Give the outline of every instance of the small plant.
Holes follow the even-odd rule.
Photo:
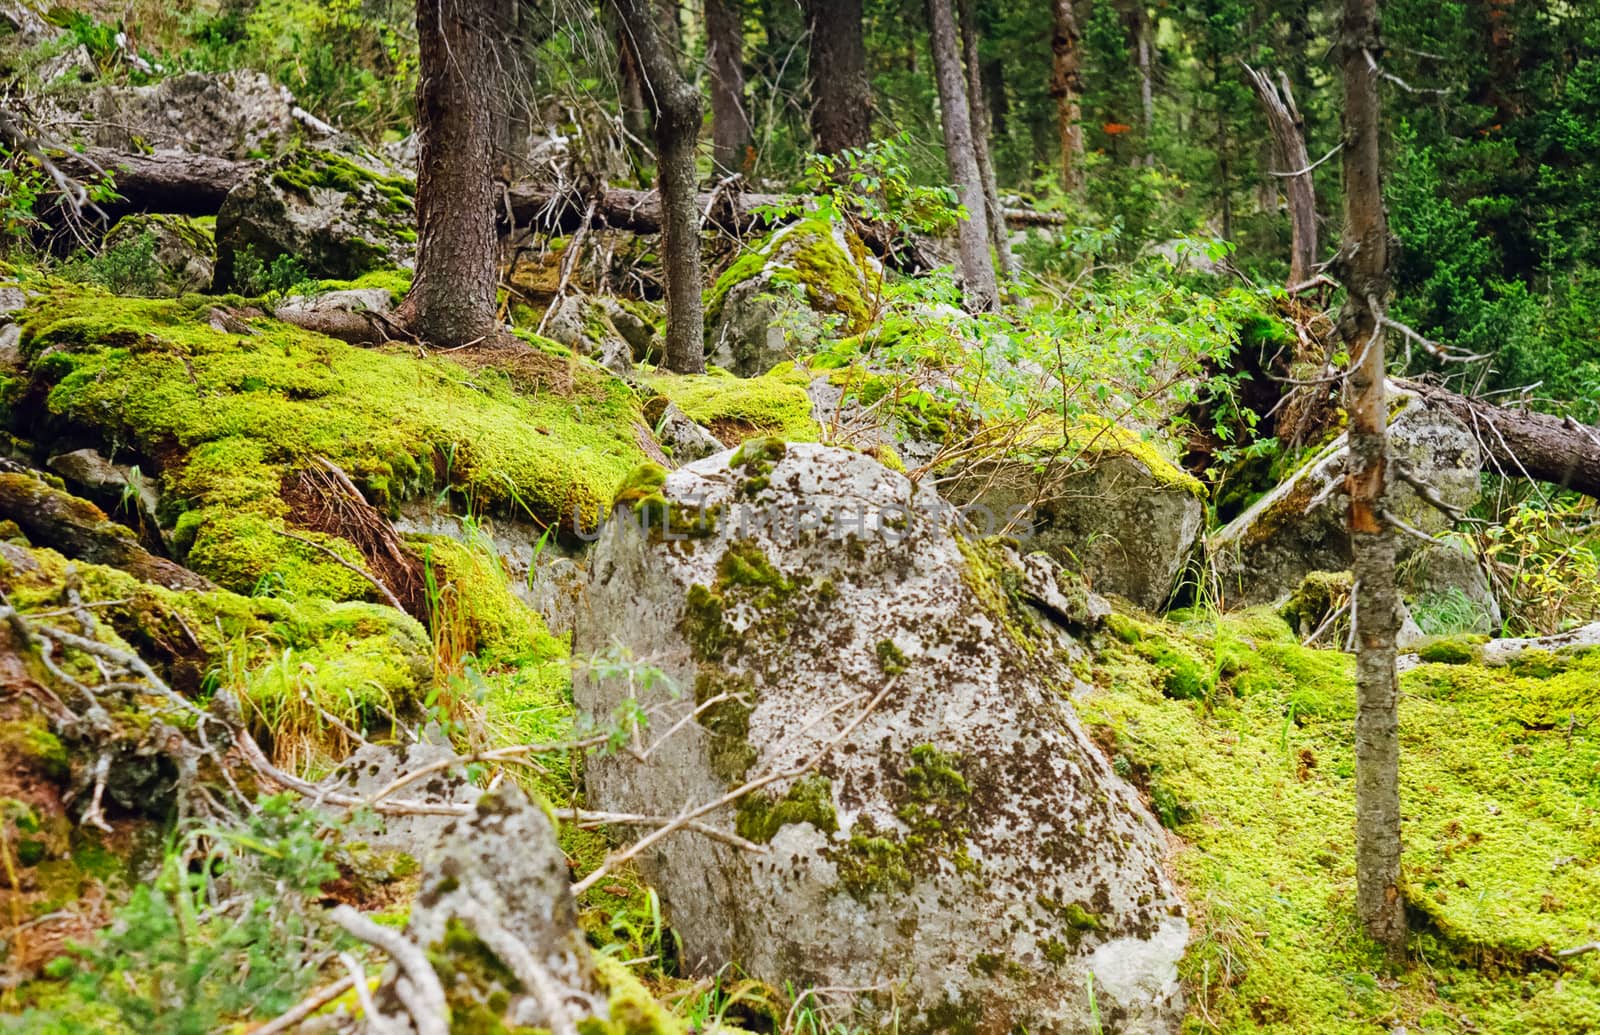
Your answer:
[[[253,249],[247,247],[234,256],[234,284],[241,294],[251,297],[258,297],[276,293],[286,293],[308,280],[306,269],[295,256],[285,254],[277,256],[269,263],[264,262]]]
[[[97,284],[116,294],[148,297],[160,295],[163,287],[160,265],[156,257],[157,240],[154,232],[147,230],[135,236],[126,238],[105,248],[98,254],[65,261],[60,272],[69,279]]]

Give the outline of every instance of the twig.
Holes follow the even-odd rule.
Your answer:
[[[512,934],[474,900],[463,896],[452,904],[456,913],[471,926],[486,947],[510,969],[513,975],[536,1001],[543,1016],[544,1025],[555,1035],[576,1035],[576,1027],[551,976],[521,941]]]
[[[716,799],[685,811],[671,823],[646,835],[625,848],[611,854],[591,873],[573,885],[573,895],[580,895],[610,872],[691,821],[698,819],[778,780],[797,777],[812,769],[834,747],[854,732],[898,684],[898,677],[892,677],[853,720],[802,763],[792,768],[773,772],[749,781]]]
[[[311,993],[287,1011],[271,1021],[251,1030],[250,1035],[280,1035],[291,1030],[309,1016],[350,989],[354,983],[353,977],[346,976]]]
[[[1593,952],[1600,951],[1600,940],[1582,945],[1562,950],[1557,951],[1553,954],[1558,958],[1569,958],[1579,956]]]
[[[386,1018],[381,1014],[372,998],[366,973],[359,963],[348,953],[340,952],[337,958],[348,973],[365,1020],[368,1035],[395,1035],[393,1027]]]
[[[388,605],[404,613],[405,609],[394,594],[373,574],[350,562],[326,545],[283,529],[271,529],[277,534],[311,547],[320,551],[341,566],[356,574],[371,584],[380,594]]]
[[[438,976],[428,961],[423,951],[397,931],[378,925],[348,905],[341,904],[329,912],[330,919],[353,937],[388,954],[408,980],[414,993],[414,1002],[408,1004],[419,1035],[449,1035],[449,1013],[447,1000]]]
[[[1322,157],[1311,163],[1304,168],[1291,172],[1269,171],[1269,175],[1286,178],[1293,178],[1307,174],[1326,162],[1340,152],[1344,145],[1340,141]]]

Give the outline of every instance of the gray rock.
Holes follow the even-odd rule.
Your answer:
[[[145,518],[154,525],[161,498],[156,480],[137,472],[130,466],[114,464],[93,448],[85,448],[50,457],[46,464],[48,469],[64,478],[71,488],[114,513],[131,492]]]
[[[689,418],[675,403],[667,402],[658,415],[652,418],[658,443],[668,452],[675,463],[681,465],[705,458],[724,449],[723,444],[707,429]]]
[[[585,772],[590,807],[666,814],[717,798],[742,781],[777,776],[744,802],[708,813],[706,821],[769,845],[761,856],[690,833],[664,841],[640,857],[641,868],[665,901],[687,965],[709,974],[728,961],[776,987],[842,986],[886,990],[871,998],[884,1022],[895,1008],[902,1029],[1087,1033],[1095,1029],[1084,990],[1092,979],[1100,1015],[1123,1033],[1176,1032],[1183,1013],[1176,970],[1189,930],[1175,889],[1162,868],[1165,840],[1138,799],[1090,743],[1061,687],[1073,685],[1065,660],[1002,587],[1020,576],[999,547],[958,539],[936,494],[860,454],[809,443],[725,452],[666,475],[663,495],[680,505],[679,530],[695,512],[714,515],[708,534],[645,533],[621,508],[594,548],[576,652],[620,646],[658,666],[683,690],[679,697],[660,685],[640,694],[657,735],[712,696],[731,695],[639,759],[623,751],[590,759]],[[581,673],[573,691],[582,713],[603,724],[631,692],[628,679]]]
[[[1412,612],[1421,615],[1419,621],[1432,635],[1452,635],[1466,633],[1491,635],[1500,630],[1503,616],[1484,569],[1470,549],[1459,543],[1443,541],[1431,546],[1420,544],[1408,560],[1397,566],[1397,575],[1402,593]]]
[[[865,329],[870,304],[880,291],[881,267],[850,230],[808,219],[778,229],[752,251],[761,261],[750,265],[743,259],[720,278],[710,294],[707,315],[707,360],[743,377],[759,376],[782,362],[814,349],[830,324],[847,334]]]
[[[25,308],[27,301],[27,296],[21,287],[10,284],[0,285],[0,317],[6,317]]]
[[[460,758],[448,745],[423,741],[404,744],[371,744],[360,747],[323,780],[321,786],[328,790],[367,799],[387,787],[395,778],[433,763]],[[454,821],[454,816],[414,815],[378,815],[373,830],[361,832],[359,836],[371,849],[381,852],[398,852],[425,864],[434,859],[444,833]],[[431,775],[392,795],[398,799],[433,803],[472,804],[480,793],[466,779],[463,765]]]
[[[643,322],[628,320],[622,307],[612,299],[593,298],[580,295],[566,295],[555,303],[555,308],[545,320],[544,335],[582,355],[596,360],[614,372],[625,375],[632,372],[636,357],[634,339],[640,337],[638,324]],[[632,338],[614,322],[614,316],[624,319],[633,333]],[[648,354],[650,347],[650,337],[645,335],[641,352]]]
[[[1080,573],[1097,592],[1119,595],[1143,608],[1157,610],[1169,600],[1197,544],[1205,514],[1204,487],[1131,432],[1116,430],[1099,435],[1094,446],[1033,455],[1021,450],[966,468],[959,476],[941,481],[940,490],[961,506],[980,532],[1012,531],[1031,549],[1046,551],[1071,570]]]
[[[214,286],[219,291],[241,290],[248,292],[293,286],[269,282],[272,264],[282,256],[293,261],[296,273],[312,279],[353,279],[373,270],[411,267],[414,259],[415,223],[412,182],[332,152],[304,149],[290,153],[253,173],[229,192],[216,219],[217,257]]]
[[[191,218],[166,214],[133,214],[122,217],[105,238],[105,251],[142,247],[142,239],[148,235],[151,241],[152,263],[148,273],[152,279],[153,294],[173,296],[206,290],[213,280],[216,248],[212,231]]]
[[[1343,493],[1346,438],[1341,434],[1277,487],[1209,539],[1209,552],[1227,606],[1246,606],[1280,599],[1298,586],[1309,572],[1347,570],[1351,561],[1347,522],[1347,501]],[[1457,511],[1466,511],[1479,498],[1480,449],[1471,431],[1449,412],[1427,407],[1419,398],[1390,386],[1399,398],[1399,408],[1390,421],[1390,456]],[[1400,479],[1392,477],[1385,507],[1416,529],[1433,536],[1450,528],[1450,520]],[[1420,544],[1414,536],[1399,534],[1397,542],[1401,562],[1412,555]]]
[[[509,1028],[540,1028],[571,1032],[577,1020],[593,1017],[605,1020],[609,1008],[578,921],[568,868],[551,820],[510,781],[480,796],[472,813],[449,822],[433,860],[425,868],[404,937],[425,952],[442,981],[451,1016],[496,1016]],[[406,1016],[392,966],[376,999],[381,1012],[395,1019]],[[486,965],[485,953],[499,961],[499,966]]]
[[[246,70],[212,74],[194,72],[175,75],[146,86],[108,85],[95,90],[87,107],[94,121],[93,141],[96,145],[121,150],[175,149],[214,156],[240,159],[276,151],[296,134],[292,96],[262,73]]]

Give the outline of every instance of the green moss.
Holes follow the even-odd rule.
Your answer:
[[[1468,637],[1462,637],[1433,639],[1421,646],[1416,652],[1420,660],[1426,663],[1436,663],[1454,665],[1462,665],[1469,664],[1477,660],[1479,655],[1478,646],[1487,637]]]
[[[957,536],[957,544],[966,562],[962,571],[963,581],[974,594],[985,611],[998,621],[1015,642],[1030,652],[1036,650],[1039,626],[1032,609],[1027,606],[1022,583],[1023,574],[1011,560],[1000,544],[992,540],[978,540]]]
[[[892,640],[884,639],[876,645],[876,654],[879,665],[885,675],[892,676],[898,675],[904,672],[907,666],[907,659],[903,652],[896,646]]]
[[[321,280],[312,285],[311,294],[322,294],[334,291],[379,289],[388,290],[393,304],[398,305],[409,291],[413,280],[413,271],[396,269],[383,269],[369,272],[352,280]]]
[[[31,767],[51,780],[65,780],[70,773],[70,762],[65,748],[60,741],[49,729],[42,717],[0,722],[0,755],[10,760],[12,765],[20,763]]]
[[[789,441],[817,441],[821,430],[812,415],[811,401],[805,389],[810,376],[792,364],[783,364],[758,378],[739,378],[720,370],[704,375],[652,375],[645,380],[649,387],[675,403],[689,418],[711,430],[722,442],[731,443],[758,436],[774,436]]]
[[[596,976],[602,989],[608,994],[608,1020],[593,1018],[578,1022],[580,1035],[684,1035],[685,1026],[654,1000],[636,976],[614,957],[598,955],[594,959]]]
[[[737,809],[735,829],[739,836],[756,843],[769,843],[781,827],[796,823],[808,823],[824,834],[831,835],[838,830],[837,815],[833,804],[831,781],[825,776],[811,774],[797,781],[783,798],[773,798],[758,792],[747,795],[740,801]]]
[[[890,800],[896,807],[896,818],[905,829],[881,830],[869,819],[861,821],[843,846],[831,846],[824,852],[837,866],[842,887],[862,902],[874,894],[908,890],[918,877],[935,873],[948,866],[958,873],[973,874],[978,868],[967,852],[967,821],[971,791],[959,758],[943,752],[930,743],[912,747],[899,779],[890,791]]]
[[[452,491],[479,511],[515,513],[561,528],[593,527],[626,474],[644,458],[637,435],[638,403],[631,389],[600,369],[576,364],[563,371],[571,392],[520,391],[521,380],[489,366],[469,370],[446,357],[419,359],[414,352],[356,348],[261,317],[248,321],[256,334],[241,337],[212,329],[205,320],[213,300],[150,301],[119,299],[75,289],[57,292],[25,313],[26,345],[34,379],[51,385],[46,404],[52,417],[158,460],[169,506],[175,510],[176,537],[191,566],[231,589],[248,593],[265,579],[296,594],[341,597],[371,595],[371,587],[315,549],[275,534],[289,519],[279,493],[284,477],[322,455],[341,465],[380,507],[423,494]]]
[[[845,248],[841,248],[829,223],[811,217],[780,228],[743,254],[719,276],[706,296],[706,322],[709,329],[718,323],[727,295],[734,287],[766,271],[774,289],[793,284],[803,290],[808,305],[819,312],[841,315],[846,333],[859,333],[867,327],[881,279],[868,262],[866,249],[852,232],[845,230]]]
[[[1396,972],[1361,934],[1354,913],[1354,759],[1347,717],[1353,713],[1353,667],[1345,654],[1301,648],[1287,625],[1263,610],[1237,616],[1195,615],[1181,625],[1150,624],[1149,633],[1214,664],[1229,655],[1228,694],[1203,703],[1166,697],[1163,670],[1128,646],[1109,645],[1096,661],[1094,693],[1077,705],[1100,743],[1115,745],[1114,766],[1144,787],[1159,810],[1161,797],[1183,809],[1170,817],[1184,844],[1174,859],[1194,930],[1182,968],[1195,1030],[1352,1033],[1396,1029],[1549,1032],[1588,1030],[1600,1022],[1600,965],[1581,957],[1558,971],[1533,963],[1542,947],[1582,945],[1596,937],[1590,904],[1600,896],[1600,813],[1593,805],[1593,775],[1600,763],[1600,728],[1584,725],[1600,711],[1594,691],[1600,659],[1567,658],[1565,670],[1543,678],[1473,664],[1424,664],[1402,676],[1400,727],[1404,830],[1403,892],[1413,915],[1428,918],[1409,946],[1414,964]],[[1327,722],[1300,709],[1316,701],[1326,708]]]
[[[397,212],[408,212],[414,208],[414,185],[409,178],[387,176],[362,167],[335,153],[318,149],[303,149],[279,159],[272,173],[272,181],[281,188],[298,192],[309,197],[314,189],[330,189],[350,193],[372,188]]]

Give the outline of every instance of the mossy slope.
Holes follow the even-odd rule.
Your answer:
[[[1600,965],[1589,955],[1555,968],[1549,953],[1600,937],[1600,801],[1594,796],[1600,737],[1584,725],[1600,708],[1592,689],[1600,679],[1600,654],[1521,672],[1462,665],[1423,665],[1404,676],[1401,722],[1405,894],[1421,933],[1412,938],[1413,965],[1391,974],[1354,921],[1352,668],[1346,655],[1300,648],[1278,618],[1251,612],[1224,619],[1197,618],[1183,625],[1140,624],[1137,646],[1108,645],[1093,676],[1100,689],[1085,704],[1085,716],[1121,771],[1143,784],[1157,814],[1185,840],[1174,862],[1187,889],[1196,930],[1185,965],[1192,1031],[1314,1033],[1417,1031],[1569,1032],[1600,1029]],[[1212,689],[1202,700],[1175,700],[1166,690],[1168,670],[1151,657],[1168,653],[1205,666]]]
[[[294,592],[343,599],[370,593],[361,579],[319,551],[276,534],[289,516],[280,494],[284,476],[324,455],[345,469],[379,507],[446,488],[474,509],[516,513],[544,524],[571,526],[575,513],[591,526],[624,475],[642,459],[637,398],[627,385],[587,364],[540,355],[537,363],[562,366],[542,385],[486,364],[468,367],[444,357],[420,357],[413,351],[360,349],[262,317],[244,317],[249,334],[227,333],[208,322],[215,300],[191,296],[174,302],[122,299],[78,289],[61,289],[29,308],[25,320],[33,390],[42,396],[50,422],[132,452],[160,469],[176,540],[191,567],[229,588],[248,593],[267,578]],[[358,555],[334,543],[348,561]]]

